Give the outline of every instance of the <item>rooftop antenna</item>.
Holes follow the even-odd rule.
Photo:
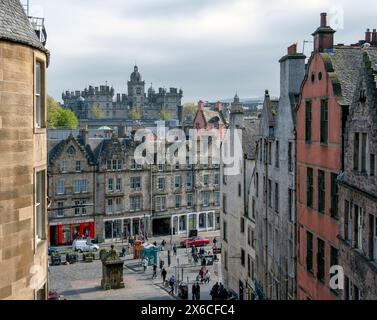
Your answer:
[[[302,52],[304,55],[305,47],[306,43],[313,43],[313,41],[305,40],[303,42],[303,48]]]

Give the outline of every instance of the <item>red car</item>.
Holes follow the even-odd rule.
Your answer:
[[[189,247],[196,246],[194,247],[206,246],[210,244],[210,240],[205,238],[199,237],[191,237],[193,238],[186,239],[180,242],[182,248],[183,247]]]

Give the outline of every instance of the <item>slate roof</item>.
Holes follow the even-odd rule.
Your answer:
[[[242,135],[242,144],[243,152],[247,160],[252,160],[256,159],[256,153],[255,155],[257,141],[258,141],[260,119],[249,119],[245,118],[244,121],[244,127]]]
[[[19,0],[0,0],[0,40],[5,40],[13,42],[27,45],[40,50],[48,54],[50,53],[48,51],[39,40]]]

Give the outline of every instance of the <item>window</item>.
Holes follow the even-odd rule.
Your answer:
[[[245,266],[245,250],[243,249],[241,249],[241,264],[244,268]]]
[[[227,251],[224,251],[224,269],[227,270],[228,270],[228,256]]]
[[[76,163],[75,168],[76,172],[81,172],[82,168],[82,166],[81,161],[76,161]]]
[[[216,206],[220,206],[220,192],[216,192],[218,191],[214,192],[214,205]]]
[[[269,207],[273,208],[272,207],[272,182],[269,178],[268,181],[268,203]]]
[[[192,207],[193,205],[193,194],[190,193],[186,195],[187,199],[187,207]]]
[[[85,179],[84,179],[80,181],[81,186],[80,187],[81,192],[83,193],[87,193],[88,191],[88,181]]]
[[[294,203],[294,201],[293,190],[289,188],[288,191],[288,202],[289,218],[290,222],[294,223],[295,221]]]
[[[238,196],[241,197],[242,195],[242,187],[240,182],[238,185]]]
[[[80,206],[81,208],[80,203],[80,201],[75,201],[75,205],[74,212],[75,216],[81,215],[80,214]]]
[[[263,154],[263,144],[262,139],[260,139],[259,144],[259,161],[262,162]]]
[[[377,216],[374,216],[370,214],[369,216],[370,218],[370,226],[369,230],[370,244],[370,259],[375,261],[376,263],[377,261]]]
[[[279,184],[277,183],[275,183],[275,212],[278,213],[279,211]]]
[[[62,161],[62,163],[61,172],[64,173],[68,171],[68,162],[66,161]]]
[[[272,165],[272,142],[268,142],[268,164],[271,165]]]
[[[245,219],[241,217],[240,222],[240,229],[241,233],[245,233]]]
[[[107,202],[107,211],[108,213],[112,213],[113,211],[113,201],[112,199],[108,199]]]
[[[86,215],[87,213],[86,201],[82,201],[82,208],[80,209],[82,209],[81,213],[82,215]]]
[[[175,198],[175,208],[178,209],[181,207],[181,195],[176,195]]]
[[[293,172],[293,165],[294,167],[293,160],[293,142],[289,142],[288,145],[288,170],[289,172]]]
[[[219,184],[220,177],[219,174],[215,174],[214,177],[214,185],[218,186]]]
[[[355,170],[359,170],[359,133],[354,133],[353,153],[353,169]]]
[[[155,207],[156,211],[165,211],[166,209],[166,197],[164,196],[159,196],[161,197],[156,197],[155,202]]]
[[[43,239],[45,235],[44,228],[45,221],[44,220],[44,210],[45,206],[44,202],[46,198],[45,193],[45,175],[44,171],[41,171],[36,173],[35,178],[35,235],[37,240],[41,240]]]
[[[318,211],[321,213],[325,213],[325,203],[326,189],[325,172],[321,170],[318,170]]]
[[[358,205],[354,205],[354,219],[355,223],[354,236],[355,247],[359,249],[362,249],[362,239],[363,223],[363,219],[362,207],[361,209]]]
[[[366,133],[362,133],[362,142],[361,159],[361,171],[364,173],[366,173],[367,169],[366,167],[367,163],[367,135]]]
[[[117,198],[115,199],[116,205],[116,212],[118,212],[122,211],[122,200],[121,198]]]
[[[193,184],[193,177],[192,173],[187,173],[187,178],[186,176],[187,180],[186,183],[187,187],[191,188]]]
[[[64,195],[65,193],[65,184],[64,180],[58,180],[57,185],[57,194],[60,195]]]
[[[324,144],[327,144],[328,142],[328,101],[326,100],[321,100],[321,106],[320,125],[320,142]]]
[[[210,193],[208,192],[204,192],[202,193],[203,197],[203,205],[204,207],[208,207],[209,205],[209,199]]]
[[[164,171],[165,167],[165,165],[163,164],[159,164],[158,167],[159,172],[160,171]]]
[[[349,218],[350,218],[349,214],[350,209],[350,205],[348,200],[345,200],[344,203],[344,239],[346,240],[350,240],[350,233],[349,226],[350,222],[351,222]]]
[[[376,175],[375,170],[375,156],[374,154],[370,154],[370,176],[374,176]]]
[[[37,61],[35,65],[35,125],[37,128],[41,128],[45,126],[45,106],[44,108],[45,103],[43,86],[44,80],[44,64],[41,62]]]
[[[114,171],[117,170],[117,160],[112,160],[112,168]]]
[[[116,181],[116,191],[121,191],[122,187],[121,189],[122,182],[121,184],[121,178],[117,178]]]
[[[325,281],[325,243],[323,240],[319,239],[317,239],[317,279],[322,282],[324,283]]]
[[[252,219],[255,220],[256,214],[256,208],[255,204],[256,204],[254,197],[252,200]]]
[[[312,102],[310,101],[306,101],[305,114],[305,141],[308,143],[310,143],[312,139]]]
[[[312,273],[313,271],[313,234],[308,231],[307,232],[306,252],[306,269],[307,271]]]
[[[140,196],[133,196],[131,197],[130,198],[130,210],[134,212],[136,211],[140,211],[142,207],[141,205],[142,203],[142,197]]]
[[[111,170],[112,166],[112,161],[111,160],[107,160],[106,164],[107,162],[107,170]]]
[[[223,239],[226,243],[227,241],[227,223],[224,219],[223,224]]]
[[[139,176],[137,177],[130,177],[130,187],[132,191],[137,191],[141,190],[141,177]]]
[[[249,226],[248,229],[248,245],[252,247],[254,249],[255,249],[254,242],[254,229],[253,231],[252,227]]]
[[[62,202],[58,202],[57,205],[58,207],[57,212],[57,216],[59,217],[63,217],[64,215],[64,203]]]
[[[112,192],[113,190],[113,178],[109,178],[108,181],[108,191]]]
[[[180,166],[179,162],[176,162],[175,167],[176,170],[180,170]]]
[[[330,268],[334,266],[337,266],[339,264],[338,253],[338,249],[332,246],[330,246]]]
[[[275,150],[275,167],[278,168],[279,168],[279,141],[276,141]]]
[[[80,193],[80,180],[74,180],[74,193]]]
[[[165,178],[161,177],[159,177],[158,180],[158,189],[160,190],[164,190],[165,188]]]
[[[118,170],[122,170],[123,168],[123,161],[121,160],[117,160],[117,168]]]
[[[209,185],[209,175],[204,175],[203,178],[203,183],[204,187],[208,187]]]
[[[331,213],[331,217],[336,218],[338,217],[338,189],[337,178],[337,174],[331,173],[331,191],[330,189],[331,195],[330,194],[331,200],[331,207],[330,209]]]
[[[260,174],[256,173],[255,178],[255,183],[256,197],[259,197],[259,175]]]
[[[273,254],[273,247],[274,249],[273,240],[274,236],[273,235],[273,231],[271,223],[268,223],[268,253],[271,257]]]
[[[227,212],[227,201],[226,194],[223,194],[222,202],[223,208],[223,213],[226,214]]]
[[[176,176],[174,177],[175,183],[175,187],[176,189],[181,188],[181,178],[180,176]]]
[[[277,229],[275,229],[274,238],[274,255],[275,261],[279,262],[280,260],[280,253],[279,249],[280,243],[280,237],[279,230]]]

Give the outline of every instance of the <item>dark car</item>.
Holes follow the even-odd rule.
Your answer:
[[[193,238],[186,239],[180,242],[181,247],[189,247],[196,246],[194,247],[206,246],[210,244],[210,240],[206,238],[200,237],[191,237]]]

